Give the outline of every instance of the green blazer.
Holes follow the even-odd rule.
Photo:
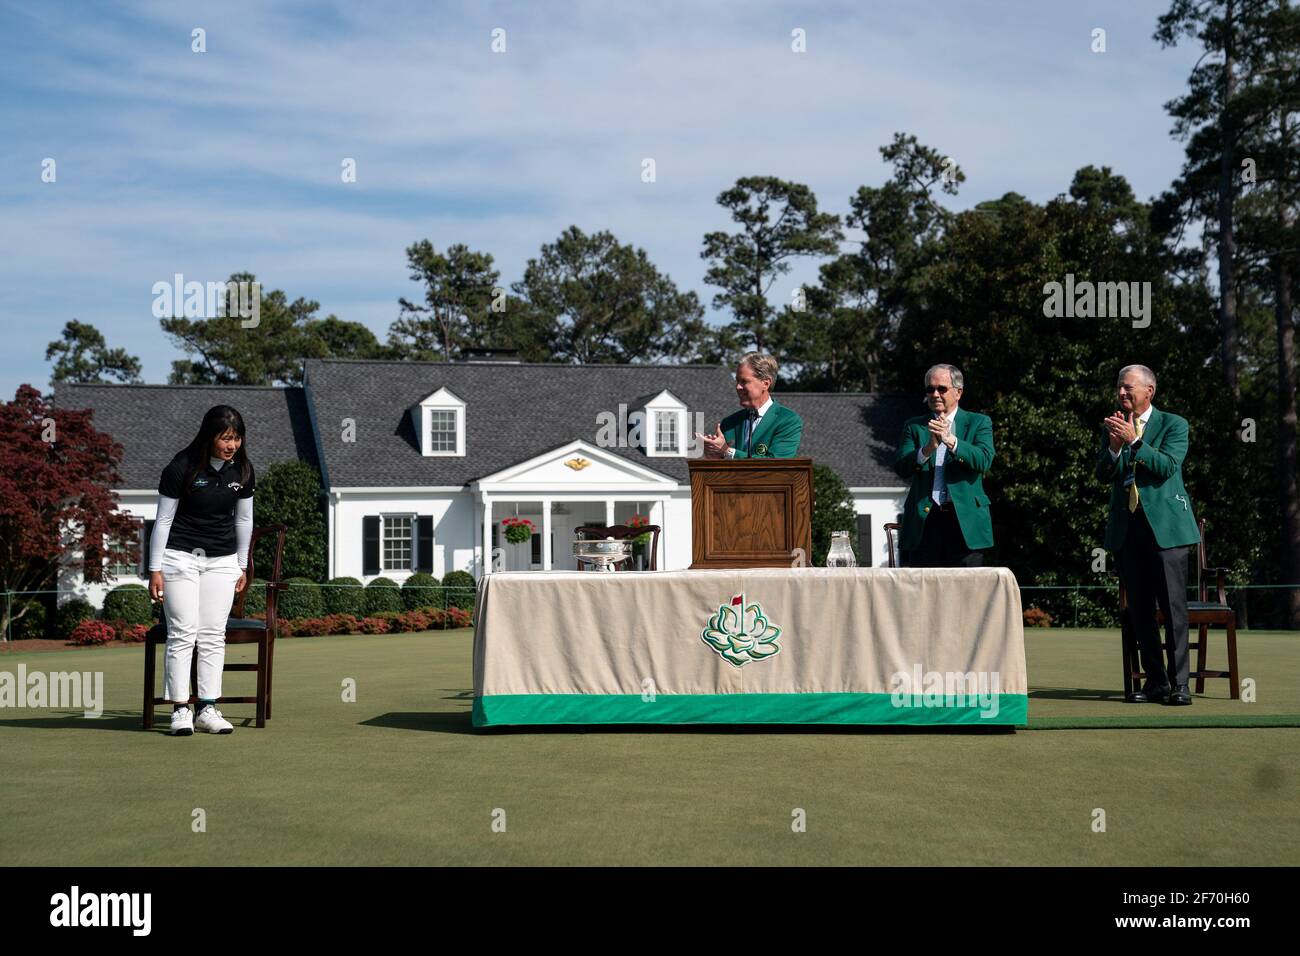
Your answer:
[[[735,450],[734,458],[791,458],[796,456],[800,444],[803,424],[801,418],[792,410],[773,399],[772,405],[759,423],[751,443],[752,452],[747,455],[742,446],[744,424],[748,411],[743,408],[721,420],[721,427],[723,435]]]
[[[1134,466],[1141,505],[1160,548],[1171,548],[1199,543],[1199,530],[1181,474],[1181,466],[1188,450],[1188,422],[1180,416],[1153,408],[1136,455],[1125,445],[1117,460],[1112,460],[1109,451],[1109,436],[1104,427],[1096,467],[1097,478],[1111,485],[1110,507],[1103,545],[1113,553],[1123,547],[1129,522],[1128,491],[1124,484],[1127,469]]]
[[[991,419],[985,415],[958,408],[952,425],[957,439],[956,451],[946,454],[944,471],[947,488],[967,547],[971,549],[989,548],[994,544],[988,498],[983,489],[982,477],[992,465],[994,450]],[[930,441],[927,423],[932,417],[929,413],[908,420],[904,425],[895,461],[895,472],[911,482],[903,513],[900,549],[915,550],[920,547],[924,522],[934,503],[932,499],[935,452],[921,464],[917,462],[917,453]]]

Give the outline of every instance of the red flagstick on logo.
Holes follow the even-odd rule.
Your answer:
[[[738,636],[745,636],[744,626],[745,622],[745,615],[744,592],[732,597],[731,604],[732,607],[738,607],[739,627]]]

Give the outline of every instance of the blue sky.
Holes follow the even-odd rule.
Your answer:
[[[821,3],[691,3],[187,2],[0,2],[0,388],[8,398],[20,382],[49,383],[44,348],[71,318],[84,320],[143,360],[145,381],[163,382],[177,353],[151,313],[152,284],[178,273],[203,282],[250,270],[267,286],[319,301],[324,314],[365,323],[383,340],[401,297],[419,295],[405,267],[405,247],[427,237],[439,250],[456,241],[492,253],[506,283],[519,279],[527,259],[571,224],[641,246],[679,285],[712,300],[699,253],[703,235],[730,222],[714,199],[741,175],[775,175],[810,185],[823,208],[842,214],[859,184],[879,185],[887,174],[877,149],[902,130],[956,158],[968,178],[953,205],[961,209],[1013,189],[1041,202],[1065,190],[1077,167],[1112,165],[1144,199],[1162,191],[1179,170],[1183,146],[1170,138],[1164,103],[1181,92],[1197,52],[1189,46],[1164,51],[1150,36],[1168,2],[1035,0]],[[815,276],[816,263],[798,268],[775,292]],[[1106,29],[1107,52],[1091,52],[1091,30]],[[206,30],[207,53],[191,52],[191,30]],[[807,53],[791,52],[791,30],[806,30]],[[655,158],[657,182],[640,181],[644,157]],[[345,157],[357,162],[357,183],[340,181]],[[41,162],[57,162],[57,183],[41,182]],[[505,29],[506,53],[490,51],[495,28]]]

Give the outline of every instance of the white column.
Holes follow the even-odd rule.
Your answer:
[[[493,545],[491,533],[492,523],[492,500],[485,495],[483,499],[483,542],[481,567],[484,576],[492,571],[493,552]]]
[[[611,499],[605,499],[605,522],[606,526],[611,526],[615,524],[614,515],[614,501]]]
[[[327,530],[328,552],[328,579],[332,579],[338,576],[337,571],[337,513],[340,495],[338,492],[331,492],[327,500],[328,526]]]
[[[551,499],[542,499],[542,527],[541,531],[542,541],[542,571],[552,571],[551,538]]]
[[[658,525],[661,529],[658,542],[658,548],[655,567],[661,570],[666,569],[666,548],[665,537],[668,531],[666,523],[666,499],[658,499],[651,504],[651,523]]]

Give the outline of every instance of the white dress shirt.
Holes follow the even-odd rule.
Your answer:
[[[747,426],[742,426],[742,432],[739,440],[742,447],[746,442],[747,438],[751,437],[752,433],[756,432],[763,418],[767,413],[773,403],[773,399],[769,396],[766,402],[757,409],[758,416],[753,422],[751,431],[748,436],[743,429]],[[727,458],[734,458],[737,450],[733,447],[728,447],[726,454]]]
[[[948,499],[944,467],[949,448],[942,440],[936,448],[934,466],[934,478],[931,497],[937,504],[941,505]],[[918,449],[917,458],[918,464],[922,464],[928,459],[923,447]],[[946,423],[950,430],[956,413],[955,409],[951,415],[940,416]],[[954,441],[951,451],[956,452],[957,441],[954,435]]]

